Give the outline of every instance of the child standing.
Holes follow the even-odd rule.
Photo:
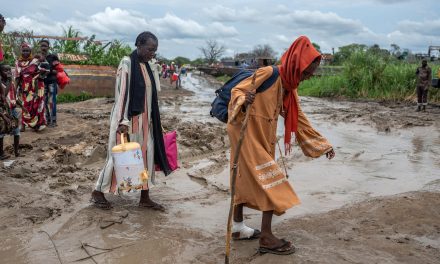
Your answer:
[[[1,87],[0,92],[0,115],[3,120],[4,126],[3,130],[0,133],[0,160],[8,159],[8,156],[4,153],[3,142],[5,135],[10,134],[14,136],[14,153],[16,157],[21,157],[25,155],[19,153],[20,130],[21,118],[21,110],[18,106],[22,107],[21,101],[17,99],[16,92],[16,88],[12,79],[12,74],[10,65],[0,64]]]

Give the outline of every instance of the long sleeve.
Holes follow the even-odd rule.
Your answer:
[[[309,157],[316,158],[326,153],[332,149],[332,145],[328,141],[327,139],[323,137],[320,133],[313,128],[310,122],[298,104],[298,129],[296,133],[295,133],[298,144],[302,150],[304,154]]]
[[[259,69],[251,76],[247,78],[242,81],[235,87],[231,90],[231,99],[228,108],[229,123],[235,120],[237,116],[241,114],[241,107],[245,101],[245,96],[247,91],[254,91],[266,80],[272,75],[273,71],[272,67],[264,67]]]
[[[128,91],[130,78],[129,73],[130,72],[128,68],[126,68],[130,66],[130,62],[129,58],[124,58],[121,62],[118,68],[116,76],[115,93],[115,109],[118,111],[114,114],[117,114],[118,125],[124,125],[129,126],[128,110],[129,100],[130,100]]]
[[[126,94],[127,97],[125,101],[125,105],[123,105],[123,117],[120,123],[120,125],[124,125],[129,126],[128,109],[129,101],[130,99],[128,91]],[[125,84],[126,88],[124,89],[128,89],[129,85],[127,79],[128,81],[128,75],[127,73],[125,77],[123,80]]]

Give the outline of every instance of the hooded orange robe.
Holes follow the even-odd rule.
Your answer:
[[[278,117],[283,105],[283,92],[281,76],[279,77],[272,86],[262,93],[257,93],[253,104],[248,108],[250,112],[247,128],[242,144],[238,164],[238,172],[236,180],[235,204],[243,204],[247,207],[262,211],[273,211],[277,215],[281,215],[288,209],[300,202],[294,190],[288,181],[284,172],[275,160],[275,149],[277,142],[276,134]],[[258,69],[253,84],[252,76],[239,83],[231,92],[231,98],[228,110],[229,121],[227,127],[231,148],[231,172],[232,168],[233,157],[239,138],[241,126],[245,116],[241,106],[244,102],[246,91],[254,90],[272,75],[273,70],[271,66]],[[328,141],[314,130],[297,103],[298,108],[298,127],[295,133],[297,141],[304,154],[311,157],[319,157],[333,148]],[[298,96],[295,89],[294,96],[298,103]]]

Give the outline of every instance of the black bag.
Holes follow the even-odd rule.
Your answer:
[[[255,73],[250,70],[241,70],[233,76],[220,88],[215,91],[216,97],[212,103],[211,107],[210,116],[215,117],[224,123],[227,123],[228,119],[228,106],[230,101],[231,95],[231,90],[242,81],[247,78],[253,75]],[[273,85],[273,84],[277,79],[279,75],[278,67],[274,66],[270,66],[273,68],[273,73],[268,79],[263,82],[261,86],[257,88],[256,92],[258,93],[263,92]]]

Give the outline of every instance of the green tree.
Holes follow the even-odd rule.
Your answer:
[[[367,46],[363,44],[358,44],[355,43],[340,47],[339,47],[337,52],[335,53],[334,58],[334,64],[339,65],[340,65],[352,55],[353,53],[358,52],[362,52],[367,50]]]
[[[179,55],[178,57],[174,58],[173,62],[174,60],[175,64],[182,66],[180,65],[189,64],[191,63],[191,60],[188,58],[180,56]]]
[[[57,40],[52,49],[58,53],[78,54],[80,53],[81,45],[80,41],[76,40]],[[79,38],[81,34],[79,30],[74,30],[73,26],[69,26],[66,31],[63,27],[64,37],[69,38]]]
[[[321,53],[320,45],[319,45],[316,43],[312,42],[312,44],[315,48],[317,51]]]
[[[202,58],[198,58],[196,59],[192,61],[191,60],[191,65],[195,66],[199,65],[203,65],[205,62],[206,61]]]

